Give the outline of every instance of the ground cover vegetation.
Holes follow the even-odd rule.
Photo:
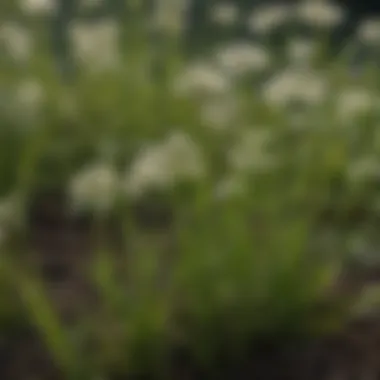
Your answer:
[[[0,35],[0,373],[4,379],[51,379],[208,378],[311,379],[350,378],[365,379],[379,376],[378,343],[354,343],[366,352],[339,359],[354,321],[372,321],[369,336],[377,339],[376,315],[378,304],[379,227],[380,111],[378,57],[380,23],[374,17],[363,20],[344,46],[332,52],[329,37],[344,24],[348,10],[336,3],[316,1],[239,7],[238,2],[214,2],[203,17],[218,30],[197,50],[187,36],[188,2],[162,0],[149,7],[138,1],[119,2],[116,17],[97,16],[105,1],[61,2],[28,0],[1,2]],[[326,369],[320,370],[320,344]],[[329,345],[335,338],[341,343],[338,350]]]

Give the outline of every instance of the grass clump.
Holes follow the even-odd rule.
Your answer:
[[[3,260],[0,269],[1,321],[21,317],[38,332],[66,379],[124,376],[145,369],[162,378],[171,373],[174,354],[184,351],[194,364],[214,370],[221,356],[238,363],[254,343],[266,339],[309,339],[340,330],[349,319],[351,299],[336,292],[337,279],[354,254],[346,237],[353,236],[371,246],[367,227],[377,219],[377,180],[379,148],[377,72],[364,68],[361,77],[352,78],[347,61],[323,59],[321,49],[307,45],[310,55],[271,51],[269,43],[238,42],[189,59],[182,51],[181,34],[177,24],[160,24],[160,51],[153,50],[149,34],[143,27],[149,18],[128,26],[110,20],[91,24],[79,18],[70,31],[75,75],[68,80],[58,69],[55,61],[42,41],[38,54],[24,62],[10,50],[1,67],[0,108],[0,240]],[[64,194],[63,214],[93,245],[81,275],[91,290],[82,301],[85,311],[76,311],[70,323],[57,310],[49,281],[41,279],[36,268],[19,269],[35,253],[29,238],[39,233],[35,228],[38,222],[28,217],[35,194],[55,189]],[[23,307],[14,314],[8,300],[16,291]],[[13,48],[12,33],[24,33],[13,23],[8,25],[8,45]],[[120,242],[110,236],[109,225],[116,221]],[[87,220],[92,232],[87,236],[78,220]],[[8,323],[1,322],[2,335]]]

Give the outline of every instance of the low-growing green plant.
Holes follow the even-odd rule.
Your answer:
[[[244,354],[255,341],[276,336],[310,338],[341,328],[350,316],[350,300],[334,294],[333,289],[348,256],[347,234],[364,237],[367,225],[351,216],[359,207],[367,224],[377,216],[379,152],[377,72],[370,71],[352,79],[347,62],[322,60],[320,49],[304,41],[283,52],[271,51],[267,40],[260,44],[249,40],[218,47],[199,57],[187,57],[182,50],[179,22],[180,13],[150,26],[159,37],[161,50],[156,52],[144,26],[151,19],[137,18],[132,25],[120,25],[110,20],[93,25],[82,20],[72,25],[72,57],[77,67],[69,81],[62,74],[42,42],[39,53],[20,64],[22,54],[15,55],[15,35],[27,38],[21,25],[13,21],[5,26],[9,57],[0,63],[0,224],[0,247],[2,258],[11,257],[14,239],[8,234],[29,225],[13,220],[25,216],[17,209],[30,203],[35,193],[58,188],[67,195],[71,214],[91,216],[96,246],[84,277],[91,285],[97,300],[71,324],[64,323],[50,301],[39,276],[15,274],[12,281],[6,260],[0,262],[0,312],[7,321],[14,311],[7,299],[10,287],[22,299],[22,312],[39,333],[57,365],[69,379],[98,378],[147,370],[165,378],[170,369],[173,352],[183,350],[200,366],[215,367],[220,354],[236,359]],[[106,230],[108,219],[116,219],[122,231],[121,255],[111,250]],[[28,254],[28,244],[24,240],[16,262]],[[338,22],[336,9],[324,24]],[[120,34],[125,44],[117,45]]]

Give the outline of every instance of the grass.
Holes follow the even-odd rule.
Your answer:
[[[279,105],[266,101],[260,74],[242,78],[221,94],[214,94],[212,88],[179,96],[171,87],[188,63],[179,56],[178,40],[169,39],[164,59],[166,71],[159,81],[147,78],[145,69],[149,54],[145,39],[128,49],[119,69],[92,74],[84,69],[70,82],[63,82],[50,56],[43,52],[26,68],[17,68],[3,61],[1,91],[5,94],[0,115],[0,189],[4,200],[15,198],[9,214],[0,202],[0,237],[5,236],[1,246],[0,289],[1,335],[6,334],[10,326],[31,326],[48,348],[54,361],[67,379],[96,378],[131,373],[146,368],[158,377],[167,377],[173,352],[183,349],[200,365],[215,369],[221,350],[230,358],[242,357],[252,342],[279,336],[311,339],[341,329],[350,317],[351,300],[334,296],[332,290],[342,269],[350,258],[346,240],[353,232],[360,237],[367,232],[366,225],[350,220],[351,210],[364,208],[364,219],[369,224],[376,218],[378,150],[380,141],[377,130],[378,110],[371,106],[343,121],[336,117],[340,96],[353,87],[370,91],[378,76],[377,70],[352,81],[343,62],[319,64],[331,88],[318,104],[303,104],[302,88],[295,96],[295,104]],[[96,302],[70,325],[61,318],[49,295],[49,287],[26,262],[32,253],[28,241],[28,207],[35,193],[57,187],[71,197],[79,196],[77,215],[83,213],[89,216],[94,230],[95,249],[83,275],[97,295]],[[126,188],[128,174],[145,145],[152,149],[164,141],[169,152],[147,161],[158,170],[169,182],[131,195]],[[163,208],[171,214],[170,224],[157,232],[136,225],[132,210],[137,202]],[[224,129],[201,117],[207,102],[223,101],[227,97],[237,101],[239,108],[228,128]],[[100,163],[115,170],[117,179],[93,178],[81,185],[79,194],[70,194],[73,178],[84,178],[81,172]],[[123,238],[121,254],[116,255],[107,238],[107,219],[116,219]],[[330,234],[338,244],[323,243],[322,232]],[[369,164],[354,170],[360,162]],[[107,207],[99,207],[105,198]]]

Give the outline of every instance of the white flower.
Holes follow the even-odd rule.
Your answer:
[[[174,87],[174,91],[179,94],[184,95],[218,95],[226,93],[231,89],[231,81],[224,72],[213,65],[209,63],[198,62],[188,65],[179,76],[175,78]]]
[[[116,21],[112,20],[105,20],[94,23],[78,22],[73,24],[70,30],[70,37],[73,48],[74,55],[78,61],[86,65],[86,68],[95,70],[102,69],[115,68],[120,61],[119,38],[119,27]]]
[[[360,42],[369,44],[373,44],[375,45],[380,44],[380,19],[378,18],[373,18],[364,21],[360,24],[357,30],[357,37]]]
[[[113,206],[119,189],[119,177],[115,168],[110,165],[103,163],[97,163],[88,166],[76,174],[69,185],[69,194],[74,210],[89,210],[99,212],[106,212]]]
[[[216,60],[220,67],[229,74],[235,75],[243,75],[250,72],[260,71],[266,68],[270,65],[271,61],[269,54],[262,46],[250,43],[240,42],[242,43],[235,43],[222,47],[216,54]]]
[[[35,79],[29,79],[23,81],[15,88],[14,99],[15,112],[18,112],[20,116],[32,119],[38,115],[45,100],[45,91],[42,85],[42,83]]]
[[[323,101],[327,93],[328,85],[326,78],[309,70],[303,70],[287,69],[282,72],[272,77],[265,85],[263,92],[264,99],[268,104],[281,107],[286,106],[294,102],[302,102],[303,104],[312,105],[318,104]]]
[[[188,0],[159,0],[154,2],[155,8],[153,14],[153,26],[157,29],[168,33],[174,35],[176,35],[183,31],[186,26],[186,12],[188,8],[190,1]]]
[[[190,137],[182,132],[175,131],[162,142],[142,150],[138,155],[132,164],[130,169],[127,174],[126,183],[126,190],[130,195],[137,196],[146,191],[152,189],[165,189],[171,187],[181,180],[195,180],[201,178],[205,173],[204,161],[198,146],[192,141]]]
[[[369,112],[373,109],[376,104],[380,104],[378,98],[372,93],[366,89],[362,88],[357,88],[356,87],[343,89],[337,96],[336,107],[336,111],[337,117],[341,120],[345,122],[355,121],[356,118],[361,116]]]
[[[311,63],[315,57],[317,50],[317,46],[316,41],[308,39],[302,38],[292,39],[287,45],[287,55],[289,60],[292,64],[296,64],[307,65]]]
[[[202,102],[200,111],[201,117],[202,122],[206,124],[206,126],[216,130],[224,130],[228,128],[232,127],[236,119],[238,111],[238,106],[237,102],[236,97],[224,97]]]
[[[329,1],[325,0],[306,0],[301,3],[296,11],[297,15],[301,21],[313,26],[329,28],[334,27],[340,24],[343,20],[345,16],[344,10],[339,6]]]
[[[21,10],[27,14],[34,15],[46,14],[50,14],[56,11],[57,7],[57,0],[19,0],[20,2],[20,6]]]
[[[225,3],[220,3],[213,6],[211,10],[211,18],[213,22],[222,26],[230,26],[236,24],[239,18],[239,10],[237,6],[231,2],[223,2]]]
[[[248,29],[253,32],[264,34],[266,34],[283,25],[288,22],[292,13],[292,9],[289,5],[273,4],[275,5],[264,6],[256,8],[253,12],[248,19]]]
[[[231,168],[235,171],[245,171],[249,170],[260,171],[273,168],[277,161],[273,155],[268,152],[268,148],[273,139],[273,136],[270,130],[266,129],[251,128],[246,130],[240,135],[238,140],[234,146],[228,151],[228,161]]]
[[[163,189],[173,186],[173,176],[171,171],[167,169],[170,163],[168,161],[168,157],[166,153],[159,144],[158,146],[147,147],[139,153],[132,164],[130,169],[128,172],[126,182],[126,190],[128,194],[136,196],[151,188],[159,189]]]
[[[1,44],[5,46],[6,51],[8,51],[11,56],[17,60],[21,61],[25,61],[29,59],[32,52],[33,46],[33,41],[28,31],[23,27],[13,22],[8,22],[0,25],[0,40]]]
[[[202,178],[205,173],[204,159],[203,158],[199,146],[192,140],[190,136],[180,131],[174,131],[168,137],[163,146],[172,160],[172,169],[176,176],[194,179]]]

